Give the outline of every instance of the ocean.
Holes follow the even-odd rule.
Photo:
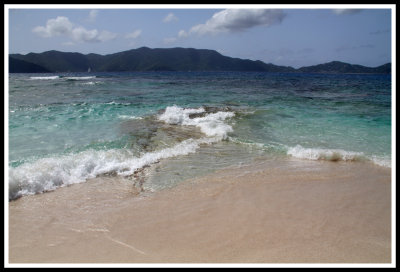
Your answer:
[[[142,192],[151,192],[170,188],[188,179],[205,175],[218,170],[259,161],[302,160],[320,160],[349,163],[356,161],[391,168],[392,134],[392,97],[391,75],[353,74],[289,74],[246,72],[125,72],[116,73],[10,74],[8,96],[8,179],[9,201],[28,195],[51,191],[103,175],[122,177]]]

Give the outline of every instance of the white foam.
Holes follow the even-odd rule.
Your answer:
[[[184,109],[174,105],[175,106],[167,107],[165,111],[162,115],[159,116],[159,120],[161,120],[169,124],[184,125],[189,122],[189,115],[191,114],[202,113],[206,111],[203,107],[196,109]]]
[[[391,168],[391,159],[386,157],[378,156],[372,156],[371,160],[377,165],[388,168]]]
[[[109,102],[103,104],[110,105],[119,105],[128,106],[132,104],[130,103],[121,103],[113,101]]]
[[[35,80],[51,80],[58,79],[61,77],[57,76],[38,76],[34,77],[30,77],[30,79]]]
[[[199,127],[202,132],[208,136],[213,137],[219,137],[226,140],[228,133],[233,131],[232,127],[224,122],[225,120],[234,116],[235,114],[232,112],[224,112],[220,111],[215,113],[204,114],[206,115],[204,117],[200,117],[190,118],[190,114],[195,114],[204,113],[205,109],[201,107],[196,109],[184,109],[174,105],[166,108],[165,112],[159,116],[159,120],[163,121],[169,124],[188,126],[194,126]]]
[[[80,77],[63,77],[64,79],[73,80],[84,80],[93,79],[97,77],[95,76],[84,76]]]
[[[132,116],[128,115],[118,115],[119,120],[120,119],[129,120],[139,120],[144,118],[142,117]]]
[[[15,199],[22,195],[33,194],[54,190],[59,187],[65,186],[76,183],[80,183],[90,178],[93,178],[99,175],[113,172],[119,175],[126,176],[132,175],[135,171],[147,165],[155,163],[159,160],[192,153],[196,151],[202,144],[210,144],[219,140],[218,139],[205,137],[200,139],[190,139],[183,141],[175,146],[157,151],[146,153],[139,157],[135,157],[129,150],[122,149],[102,150],[88,150],[79,153],[46,158],[43,158],[31,163],[26,163],[18,167],[9,169],[9,199]]]
[[[203,117],[189,118],[190,114],[202,113],[206,112],[204,108],[191,109],[185,109],[175,106],[167,108],[164,114],[160,115],[159,119],[169,124],[184,125],[189,125],[199,127],[207,136],[199,139],[187,139],[171,147],[165,148],[157,151],[145,153],[140,156],[135,156],[129,149],[93,150],[87,150],[82,152],[39,159],[33,162],[27,162],[15,168],[9,168],[9,198],[14,199],[27,194],[34,194],[54,190],[59,187],[81,182],[99,175],[110,173],[115,173],[122,176],[130,176],[137,170],[157,162],[162,159],[194,153],[203,144],[211,144],[219,141],[225,138],[227,133],[233,129],[223,121],[235,115],[233,112],[219,112],[207,114]],[[119,118],[124,119],[139,119],[139,117],[124,115],[120,115]],[[113,101],[107,104],[118,104]]]
[[[365,160],[366,158],[363,152],[352,152],[339,149],[332,149],[310,148],[305,148],[299,145],[296,146],[288,148],[287,154],[297,158],[313,160],[341,161],[346,161]]]
[[[316,160],[339,161],[369,161],[379,166],[391,168],[391,159],[386,156],[378,156],[374,155],[370,156],[365,155],[363,152],[355,152],[338,149],[332,149],[310,148],[305,148],[299,145],[287,149],[287,154],[300,159]]]

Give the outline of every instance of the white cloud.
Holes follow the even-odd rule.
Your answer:
[[[333,9],[332,12],[337,15],[354,14],[362,11],[362,9]]]
[[[190,29],[189,33],[183,32],[178,35],[184,37],[187,34],[196,34],[200,35],[211,34],[217,34],[223,32],[236,32],[243,31],[250,28],[261,25],[266,26],[272,26],[270,25],[281,23],[285,16],[282,10],[270,9],[227,9],[216,13],[207,21],[203,24],[199,24],[194,26]]]
[[[92,30],[86,30],[85,28],[81,27],[76,27],[78,28],[74,28],[71,32],[72,39],[76,41],[88,42],[92,42],[97,41],[98,32],[96,29]]]
[[[182,30],[181,29],[178,33],[178,37],[181,38],[187,37],[188,35],[188,33],[186,31]]]
[[[139,30],[136,30],[132,32],[125,35],[125,38],[134,39],[138,38],[141,35],[142,31],[143,30],[137,29]]]
[[[60,16],[54,19],[49,19],[45,27],[41,26],[38,26],[33,29],[33,32],[43,37],[50,37],[68,34],[72,31],[73,27],[73,25],[69,20],[67,17]]]
[[[106,41],[111,40],[117,37],[117,34],[108,31],[104,31],[100,32],[96,29],[88,30],[81,26],[76,26],[66,17],[62,16],[58,16],[57,18],[48,20],[45,26],[39,26],[35,27],[32,31],[40,36],[48,38],[62,35],[66,36],[70,38],[76,42],[102,42]]]
[[[102,42],[103,42],[115,39],[118,35],[115,33],[113,33],[105,30],[101,32],[100,33],[97,37],[97,40],[101,41]]]
[[[98,14],[98,10],[91,10],[89,14],[89,16],[87,20],[90,22],[94,22],[96,19]]]
[[[169,13],[163,20],[163,22],[169,23],[168,22],[176,21],[178,20],[178,16],[177,18],[173,13]]]

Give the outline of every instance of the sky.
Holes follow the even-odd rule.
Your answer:
[[[15,53],[26,54],[31,52],[38,53],[53,50],[66,52],[93,53],[104,55],[134,49],[145,46],[151,48],[168,48],[177,47],[215,50],[226,56],[255,60],[296,68],[334,61],[339,61],[371,67],[375,67],[392,61],[392,45],[395,33],[391,30],[395,20],[395,5],[234,5],[156,5],[4,5],[8,16],[5,19],[5,49],[11,54]]]

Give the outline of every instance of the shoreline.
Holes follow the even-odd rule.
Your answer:
[[[132,184],[120,177],[100,177],[42,194],[28,196],[9,202],[9,264],[82,264],[86,263],[101,264],[144,264],[177,263],[194,264],[198,263],[259,264],[390,264],[392,255],[391,234],[391,169],[360,162],[332,162],[289,159],[276,161],[260,161],[249,165],[227,168],[199,178],[188,180],[172,188],[150,193],[139,193]]]

